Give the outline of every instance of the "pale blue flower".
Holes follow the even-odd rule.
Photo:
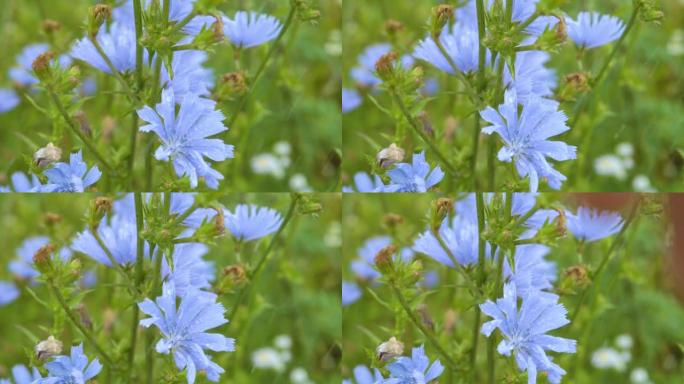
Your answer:
[[[452,218],[445,218],[440,225],[439,234],[444,243],[459,264],[465,266],[477,263],[479,252],[479,234],[477,222],[470,219],[463,215],[456,215]],[[424,254],[438,262],[451,268],[455,266],[450,256],[441,245],[437,237],[433,234],[431,230],[427,230],[421,233],[414,243],[413,250]]]
[[[570,18],[566,18],[568,35],[578,46],[589,49],[605,45],[620,38],[625,30],[625,25],[622,20],[614,16],[600,14],[596,12],[580,12],[576,21]]]
[[[346,193],[360,192],[363,193],[381,192],[386,187],[379,176],[376,175],[372,176],[364,172],[357,172],[353,178],[354,182],[353,186],[344,186],[342,191]]]
[[[476,23],[474,29],[469,23],[458,21],[450,27],[443,30],[439,39],[445,50],[456,66],[458,70],[464,73],[474,72],[478,70],[479,56],[479,38]],[[453,68],[441,52],[436,43],[432,37],[427,37],[418,44],[414,51],[413,56],[417,58],[428,62],[442,71],[450,74],[454,74]],[[489,58],[489,51],[487,55]]]
[[[11,175],[11,182],[10,186],[4,187],[0,185],[0,192],[19,192],[23,193],[30,192],[38,192],[42,186],[41,182],[36,175],[31,175],[30,180],[28,175],[22,172],[16,172]]]
[[[83,343],[78,346],[72,347],[70,356],[61,355],[56,357],[50,362],[45,365],[49,373],[47,377],[36,380],[32,384],[84,384],[99,374],[102,369],[102,366],[96,357],[90,364],[88,358],[83,352]]]
[[[545,291],[551,290],[557,277],[557,269],[556,264],[545,259],[545,256],[550,252],[550,248],[544,245],[534,244],[525,244],[516,247],[514,257],[514,268],[511,268],[507,257],[504,261],[503,270],[503,277],[506,281],[514,284],[519,297],[524,297],[528,295],[553,295]]]
[[[166,257],[162,259],[161,277],[165,280],[173,283],[176,290],[176,294],[180,297],[184,296],[191,291],[197,291],[211,289],[211,283],[214,279],[215,273],[214,263],[204,260],[203,256],[208,253],[209,249],[205,244],[197,243],[181,243],[174,246],[172,258],[173,260],[173,266],[169,267]],[[156,257],[161,256],[157,254]]]
[[[16,251],[18,258],[9,263],[9,270],[17,277],[26,280],[32,280],[40,274],[34,267],[33,262],[33,258],[40,248],[41,248],[49,243],[49,238],[46,236],[36,236],[25,239]]]
[[[0,307],[9,304],[13,302],[18,298],[20,293],[18,288],[13,282],[0,280]]]
[[[425,151],[413,155],[412,163],[400,163],[387,173],[391,180],[389,185],[385,188],[385,192],[426,192],[440,182],[445,174],[438,165],[432,171],[429,164],[425,161]]]
[[[32,67],[33,62],[42,54],[49,50],[48,44],[42,43],[32,44],[25,47],[20,54],[16,56],[17,65],[9,70],[9,78],[15,83],[25,87],[28,87],[39,83],[38,78],[34,75]]]
[[[229,129],[223,124],[224,117],[223,113],[216,109],[216,102],[189,94],[184,96],[182,102],[178,101],[172,89],[165,89],[162,93],[162,102],[156,105],[156,110],[146,106],[138,111],[138,116],[150,125],[141,126],[140,131],[145,132],[155,132],[163,143],[155,152],[155,159],[163,161],[172,161],[176,173],[179,177],[188,176],[192,188],[196,188],[198,184],[198,178],[203,177],[208,188],[217,189],[219,181],[225,178],[221,173],[213,169],[204,157],[214,161],[222,161],[233,156],[233,146],[225,144],[220,138],[209,139],[209,137],[225,131]]]
[[[576,341],[569,339],[549,335],[545,333],[569,324],[567,317],[567,312],[563,305],[557,303],[557,296],[553,295],[553,301],[546,295],[531,294],[523,297],[520,309],[518,305],[518,298],[515,285],[508,282],[504,288],[504,296],[493,302],[489,300],[479,306],[482,312],[493,319],[482,325],[482,333],[489,338],[495,329],[499,329],[503,337],[497,348],[498,352],[505,356],[510,356],[512,352],[518,367],[521,371],[527,371],[528,377],[528,384],[536,384],[537,372],[546,372],[549,382],[556,384],[560,383],[561,378],[566,372],[546,355],[545,351],[572,353],[576,352]]]
[[[163,86],[172,89],[178,103],[183,103],[183,99],[187,95],[208,96],[214,83],[213,75],[213,71],[202,66],[208,60],[208,56],[206,52],[194,50],[175,51],[171,62],[173,78],[171,80],[165,66],[162,66],[161,77],[161,82]]]
[[[236,207],[234,213],[228,210],[224,210],[225,226],[230,231],[234,238],[243,241],[249,241],[259,239],[277,231],[282,224],[283,220],[282,216],[277,210],[269,208],[250,205],[241,204]]]
[[[504,83],[508,89],[515,89],[519,103],[526,103],[528,99],[536,97],[548,97],[553,95],[553,90],[556,86],[556,76],[554,70],[546,68],[545,64],[550,60],[550,55],[542,51],[525,51],[516,53],[515,70],[514,76],[512,76],[508,66],[505,66],[504,73]]]
[[[16,91],[10,88],[0,88],[0,114],[8,112],[16,108],[19,104],[21,100],[19,96],[17,95]]]
[[[24,365],[19,364],[12,367],[12,374],[14,381],[11,381],[7,379],[0,379],[0,384],[31,384],[35,381],[43,378],[37,368],[33,367],[31,371]]]
[[[217,214],[215,210],[210,208],[197,208],[186,217],[182,223],[184,226],[188,228],[188,232],[185,236],[193,233],[201,224],[214,218]],[[193,205],[195,201],[195,193],[171,193],[170,210],[172,214],[179,215],[185,214]],[[132,193],[129,197],[131,204],[134,202]],[[151,197],[151,194],[147,194],[146,197]]]
[[[363,365],[359,365],[353,368],[353,381],[348,379],[343,380],[341,384],[376,384],[383,380],[383,377],[381,373],[377,368],[372,371],[367,367]]]
[[[342,112],[347,113],[352,111],[356,109],[361,105],[363,101],[362,97],[359,92],[353,89],[343,88],[342,91]]]
[[[243,48],[248,48],[258,46],[276,38],[280,33],[283,27],[280,21],[276,18],[270,15],[251,12],[238,11],[232,20],[223,16],[224,30],[225,34],[233,45]]]
[[[620,214],[616,212],[606,211],[600,211],[586,207],[579,207],[576,214],[566,210],[566,224],[569,231],[579,240],[589,242],[600,240],[618,233],[622,229],[624,222]]]
[[[82,151],[70,154],[70,163],[59,162],[52,165],[54,166],[43,173],[48,179],[46,184],[40,187],[40,192],[84,192],[85,189],[97,182],[101,176],[101,172],[97,166],[93,166],[89,171],[87,165],[82,158]]]
[[[425,288],[429,289],[436,288],[440,281],[439,274],[436,270],[430,270],[424,272],[422,281],[420,281],[418,285]]]
[[[135,69],[136,65],[136,40],[135,31],[133,27],[129,25],[114,22],[109,25],[103,24],[97,34],[96,39],[111,62],[117,71],[124,72]],[[111,70],[88,37],[84,37],[76,42],[72,48],[70,54],[74,58],[83,61],[105,73],[111,74]]]
[[[380,273],[374,268],[376,255],[384,248],[388,246],[392,243],[392,239],[388,236],[376,236],[368,239],[364,243],[357,251],[359,258],[351,263],[351,268],[357,277],[366,280],[374,280],[380,276]]]
[[[141,311],[151,317],[139,321],[142,326],[147,327],[154,325],[161,331],[162,337],[156,345],[156,351],[163,354],[173,354],[175,365],[180,370],[185,370],[188,384],[195,383],[197,370],[204,371],[208,380],[217,382],[224,369],[215,363],[205,354],[205,350],[221,352],[235,351],[235,340],[216,333],[206,333],[207,330],[218,327],[229,322],[224,316],[225,308],[220,304],[210,300],[194,291],[190,291],[180,299],[180,304],[177,308],[177,297],[175,288],[172,283],[164,283],[162,296],[157,297],[155,301],[147,299],[138,304]]]
[[[403,356],[399,357],[385,368],[390,372],[390,377],[379,382],[382,384],[427,384],[438,378],[443,373],[444,368],[439,360],[435,360],[431,365],[429,358],[425,355],[424,346],[420,346],[412,349],[412,354],[411,358]]]
[[[352,304],[360,299],[362,295],[362,291],[359,286],[355,283],[346,281],[342,281],[342,289],[341,293],[342,303],[343,306],[347,306]]]
[[[570,129],[566,124],[567,118],[565,114],[558,109],[559,105],[557,102],[537,97],[528,97],[526,101],[522,103],[518,98],[515,90],[507,90],[504,103],[499,106],[498,110],[488,107],[480,113],[481,117],[493,125],[483,128],[483,132],[487,134],[497,133],[502,139],[505,144],[498,154],[498,160],[506,162],[514,162],[518,173],[522,177],[529,177],[530,191],[537,192],[540,178],[544,178],[552,189],[560,189],[562,182],[567,178],[552,167],[547,158],[559,161],[576,159],[576,148],[560,141],[548,141],[549,138],[560,134]]]

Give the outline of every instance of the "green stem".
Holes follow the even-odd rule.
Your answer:
[[[476,192],[476,203],[478,219],[478,272],[477,285],[481,288],[484,282],[485,276],[485,250],[486,244],[482,235],[483,235],[485,223],[484,210],[484,197],[482,192]],[[475,305],[475,319],[473,324],[472,337],[472,348],[470,352],[470,358],[471,372],[475,373],[475,366],[478,346],[480,326],[480,319],[481,315],[479,306]]]
[[[487,164],[488,170],[488,187],[489,191],[495,191],[496,162],[496,142],[494,137],[490,136],[488,139],[488,160]],[[503,77],[505,61],[503,56],[499,56],[499,61],[497,65],[496,92],[495,104],[497,105],[502,102],[504,95]]]
[[[142,201],[142,196],[140,192],[136,192],[134,196],[136,216],[137,241],[136,254],[137,252],[135,270],[136,273],[135,280],[136,289],[140,290],[143,282],[144,240],[141,235],[143,230],[144,224]],[[129,374],[129,380],[132,374],[134,359],[137,341],[137,335],[139,316],[139,309],[137,305],[133,305],[133,313],[131,325],[130,346],[128,358]]]
[[[102,239],[96,229],[91,232],[96,241],[103,251],[112,265],[112,266],[124,279],[126,283],[128,289],[131,294],[137,295],[138,291],[134,284],[130,281],[130,277],[123,268],[117,261]]]
[[[141,42],[143,31],[142,9],[141,0],[133,0],[134,16],[135,21],[136,41],[136,88],[139,93],[142,89],[144,84],[143,73],[143,48]],[[134,167],[136,148],[137,144],[138,122],[137,116],[134,112],[132,115],[132,122],[130,136],[130,152],[128,160],[128,173],[130,180],[131,186],[133,186],[133,179],[132,175]]]
[[[484,46],[485,32],[485,17],[484,0],[476,0],[476,8],[478,27],[478,40],[479,44],[478,61],[478,88],[481,92],[485,87],[485,75],[486,55],[486,51]]]
[[[391,87],[390,92],[393,98],[399,107],[402,113],[413,129],[423,141],[440,160],[443,165],[451,176],[455,177],[458,173],[456,169],[447,159],[445,155],[443,155],[436,145],[430,139],[427,135],[418,125],[411,115],[395,89]]]
[[[125,92],[131,101],[133,101],[137,105],[140,101],[137,96],[132,90],[127,82],[118,71],[109,58],[99,43],[96,38],[89,38],[99,54],[105,62],[111,73],[119,82],[123,87]]]
[[[108,365],[114,365],[114,361],[104,349],[97,341],[87,328],[85,328],[81,322],[77,319],[75,314],[70,309],[66,301],[59,290],[51,280],[48,283],[52,292],[70,320],[79,330],[82,334],[97,351],[100,356]]]

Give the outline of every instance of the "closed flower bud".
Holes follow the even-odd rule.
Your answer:
[[[101,221],[107,214],[111,213],[113,203],[111,198],[99,197],[91,201],[90,213],[89,222],[89,226],[91,230],[96,231]]]
[[[242,94],[247,91],[248,88],[244,71],[238,71],[225,74],[221,77],[220,97],[231,100],[233,95],[238,95]]]
[[[216,214],[214,217],[214,232],[216,235],[220,235],[225,233],[225,220],[224,213],[223,209],[215,208]]]
[[[387,362],[393,360],[394,358],[402,355],[404,351],[404,344],[396,339],[395,337],[391,337],[389,340],[382,343],[376,348],[376,356],[380,361]]]
[[[432,35],[434,39],[439,38],[443,29],[453,17],[454,13],[454,6],[450,5],[443,4],[433,8],[432,27]]]
[[[40,149],[35,152],[33,157],[34,163],[37,167],[41,168],[45,168],[56,162],[57,162],[61,159],[62,151],[59,147],[54,146],[53,142],[48,144],[48,145]]]
[[[453,200],[446,198],[440,198],[432,202],[434,203],[432,204],[431,227],[432,231],[438,231],[442,223],[446,217],[453,213],[454,207]]]
[[[61,222],[62,218],[59,214],[49,212],[44,214],[44,221],[47,227],[48,226],[53,226],[58,223]]]
[[[49,77],[50,71],[50,62],[56,55],[52,52],[48,51],[40,55],[36,58],[32,64],[32,69],[36,74],[38,78],[43,79]]]
[[[90,13],[89,17],[88,30],[90,36],[94,38],[97,34],[101,25],[111,18],[112,12],[111,6],[104,4],[99,4],[90,8]]]
[[[61,28],[61,24],[57,21],[49,19],[45,19],[47,20],[44,20],[42,26],[44,31],[49,34],[54,32],[60,29]]]
[[[54,338],[54,336],[49,336],[47,340],[44,340],[38,343],[35,347],[35,353],[37,360],[44,361],[53,356],[61,354],[63,346],[62,342]]]
[[[574,288],[583,288],[587,286],[590,282],[590,280],[586,266],[582,265],[577,265],[569,267],[565,270],[563,274],[566,279]]]
[[[33,262],[37,269],[42,272],[45,272],[49,270],[51,265],[51,256],[55,249],[54,245],[50,244],[47,244],[42,247],[34,254],[33,258]]]
[[[376,161],[378,166],[385,169],[390,167],[396,163],[403,161],[405,155],[405,151],[394,143],[392,143],[389,147],[385,148],[378,152],[376,156]]]
[[[230,285],[238,285],[246,281],[246,274],[244,266],[238,264],[228,266],[223,269],[223,275],[227,278]]]
[[[394,64],[397,58],[397,54],[393,52],[389,52],[381,57],[375,64],[375,69],[378,75],[384,80],[390,79],[394,72]]]
[[[375,265],[380,271],[385,272],[391,268],[393,257],[397,250],[396,246],[390,244],[378,252],[375,257],[374,262]]]
[[[225,38],[224,30],[224,26],[222,17],[215,15],[214,14],[215,20],[215,21],[212,26],[212,30],[214,38],[214,41],[218,43],[219,42],[223,41]]]
[[[387,213],[383,218],[383,222],[388,228],[393,229],[404,222],[404,221],[403,217],[397,214],[393,213]]]
[[[396,20],[390,19],[385,22],[385,30],[389,36],[395,36],[399,31],[403,30],[404,26],[402,23]]]
[[[564,17],[560,16],[559,18],[558,16],[558,23],[557,23],[555,28],[556,34],[556,38],[558,43],[562,43],[566,41],[568,36],[567,33],[567,25]]]
[[[565,210],[560,209],[555,210],[558,212],[558,217],[556,221],[556,230],[559,237],[565,237],[567,233],[567,219],[565,214]]]

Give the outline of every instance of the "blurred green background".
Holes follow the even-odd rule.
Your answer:
[[[247,383],[262,382],[307,384],[291,380],[291,373],[303,367],[312,383],[340,382],[339,368],[341,331],[340,280],[340,257],[341,235],[340,221],[341,198],[339,194],[316,194],[310,196],[322,204],[323,209],[319,217],[296,215],[285,231],[253,290],[251,305],[240,309],[230,323],[214,330],[237,339],[237,353],[212,353],[215,362],[226,369],[220,383]],[[85,227],[84,218],[93,195],[22,195],[0,196],[0,244],[4,244],[5,251],[0,254],[0,280],[11,280],[12,276],[7,267],[8,262],[17,257],[15,251],[27,237],[53,233],[51,237],[64,245]],[[67,346],[82,341],[82,336],[67,322],[64,330],[53,333],[54,313],[47,311],[23,287],[18,300],[0,309],[0,378],[6,377],[14,364],[28,364],[36,343],[31,334],[42,340],[52,334]],[[129,336],[130,310],[124,307],[126,301],[125,288],[111,288],[113,272],[83,255],[77,255],[82,262],[84,271],[96,267],[98,283],[83,301],[87,315],[91,317],[99,340],[113,351],[126,344]],[[232,210],[238,203],[252,203],[273,208],[285,215],[290,197],[286,194],[203,195],[206,201],[217,201]],[[205,259],[214,261],[218,280],[223,268],[236,263],[233,241],[228,234],[211,245]],[[271,236],[254,247],[246,247],[242,254],[242,261],[253,265]],[[49,303],[52,299],[44,285],[32,286],[38,298]],[[144,353],[141,341],[138,345],[136,375],[144,372]],[[61,221],[50,230],[45,221],[47,213],[59,214]],[[218,297],[230,311],[235,299],[234,293],[228,292]],[[292,343],[290,348],[276,347],[278,336],[288,336]],[[157,373],[162,374],[163,355],[157,354]],[[96,357],[95,351],[85,342],[85,351],[90,358]],[[255,359],[273,363],[270,368],[260,368]],[[255,353],[266,348],[266,355],[273,358],[256,357]],[[124,383],[128,381],[112,376],[112,383]],[[99,383],[106,383],[102,373],[97,379]],[[102,328],[104,323],[110,324],[106,329]]]
[[[652,383],[680,383],[684,373],[684,331],[681,326],[684,316],[684,305],[675,299],[671,289],[682,281],[673,281],[668,246],[671,233],[662,209],[668,197],[654,194],[648,196],[637,219],[626,233],[626,242],[607,265],[595,300],[587,300],[576,321],[550,334],[578,340],[578,354],[550,353],[556,363],[569,372],[562,382],[573,383],[630,383],[630,372],[640,367],[647,371]],[[359,258],[358,251],[367,239],[376,236],[391,236],[397,248],[410,247],[417,236],[427,228],[431,202],[444,195],[433,194],[409,195],[345,195],[343,202],[343,281],[357,281],[349,264]],[[343,308],[343,351],[342,374],[345,379],[351,377],[353,368],[360,364],[371,366],[376,346],[394,336],[404,343],[405,355],[412,348],[425,343],[426,352],[432,361],[440,356],[411,323],[398,324],[394,313],[380,304],[378,300],[396,306],[391,290],[384,284],[374,285],[358,281],[364,292],[360,300]],[[423,271],[437,274],[440,282],[432,288],[420,288],[419,293],[427,307],[417,312],[423,321],[432,321],[442,344],[452,356],[462,356],[458,363],[468,365],[467,347],[459,344],[470,345],[475,303],[456,272],[423,255],[415,255],[423,263]],[[629,349],[630,357],[622,372],[614,369],[598,369],[592,362],[593,353],[601,347],[608,347],[621,352],[615,341],[618,335],[630,335],[634,345]],[[563,280],[563,270],[578,264],[575,240],[568,236],[557,243],[545,258],[557,264],[559,282]],[[577,197],[570,194],[543,193],[536,200],[541,208],[564,207],[574,211],[577,204]],[[497,354],[497,371],[503,383],[527,383],[526,375],[517,375],[514,360]],[[584,261],[595,269],[611,245],[611,239],[588,244],[584,254]],[[481,335],[476,368],[483,383],[487,371],[485,337]],[[568,291],[555,290],[571,315],[577,302],[578,295]],[[439,379],[440,383],[470,383],[467,377],[444,373]],[[387,225],[388,214],[402,217],[403,221],[392,230]],[[378,299],[368,291],[373,290]],[[546,383],[541,377],[537,382]],[[629,215],[626,209],[622,217]]]
[[[236,159],[230,159],[214,166],[227,177],[219,187],[224,191],[338,191],[341,139],[341,126],[339,100],[341,72],[341,0],[312,0],[311,4],[322,12],[317,24],[296,21],[281,43],[284,49],[277,51],[258,83],[244,114],[231,127],[226,142],[236,146],[236,156],[242,156],[240,169],[236,169]],[[49,42],[53,51],[65,53],[75,40],[84,36],[83,28],[90,6],[96,3],[120,4],[122,1],[57,0],[4,0],[0,9],[0,47],[3,53],[0,59],[0,87],[12,86],[6,72],[15,65],[15,56],[28,44]],[[0,115],[0,184],[5,184],[7,176],[17,170],[27,171],[33,152],[51,141],[64,149],[64,156],[81,145],[68,135],[52,137],[52,122],[24,99],[16,110]],[[117,85],[114,79],[84,64],[82,68],[83,79],[95,75],[98,91],[85,105],[84,112],[96,137],[105,134],[99,146],[112,156],[117,150],[126,151],[130,124],[126,97],[110,94]],[[270,14],[284,22],[289,10],[289,0],[252,0],[230,1],[217,1],[219,9],[232,18],[237,10],[251,10]],[[232,46],[225,42],[214,47],[206,66],[212,68],[217,82],[223,74],[235,71]],[[242,52],[242,68],[253,74],[269,48],[270,43]],[[145,150],[139,146],[135,190],[143,189],[143,167]],[[257,173],[251,165],[260,159],[281,170],[277,173]],[[52,37],[47,36],[42,27],[43,19],[57,20],[62,26]],[[229,121],[237,107],[235,100],[218,103]],[[158,190],[166,171],[166,165],[157,161],[154,186]],[[276,154],[275,143],[284,142],[290,144],[291,154],[283,156]],[[33,95],[39,105],[46,108],[49,99],[43,94]],[[248,126],[250,133],[245,145],[240,149],[243,134]],[[102,181],[95,187],[107,191],[107,185]],[[86,163],[94,165],[95,159],[85,155]],[[148,138],[149,134],[140,134],[139,138]]]
[[[569,191],[681,191],[684,187],[684,178],[682,173],[684,141],[680,132],[684,124],[684,23],[684,2],[677,0],[657,0],[657,4],[662,7],[665,17],[661,25],[639,22],[628,38],[597,96],[575,128],[556,138],[578,146],[578,157],[584,160],[584,170],[578,173],[576,161],[556,162],[557,169],[569,177],[562,189]],[[426,27],[432,6],[442,3],[457,5],[465,1],[443,1],[426,0],[404,1],[380,0],[376,1],[346,0],[343,7],[344,39],[344,88],[353,88],[355,84],[348,72],[357,65],[357,58],[368,45],[379,43],[392,43],[395,51],[401,55],[411,53],[418,41],[427,36]],[[435,140],[443,152],[457,160],[472,150],[472,106],[465,98],[453,93],[458,81],[426,63],[418,62],[425,70],[425,78],[438,80],[439,91],[425,108],[428,124],[435,132]],[[349,185],[354,172],[371,172],[370,159],[374,159],[377,152],[394,141],[395,122],[366,98],[360,108],[343,116],[343,184]],[[566,2],[562,9],[573,19],[582,10],[612,14],[627,22],[631,13],[632,0],[583,0]],[[570,40],[552,59],[548,65],[556,70],[559,83],[567,75],[578,71],[575,48]],[[584,70],[592,68],[595,74],[613,45],[589,50]],[[410,153],[425,149],[425,145],[417,138],[396,144],[405,149],[410,162]],[[456,180],[454,187],[445,179],[438,187],[443,190],[469,190],[469,180]],[[595,168],[596,159],[607,160],[615,176],[597,175]],[[386,32],[386,20],[395,20],[404,25],[393,38]],[[633,148],[633,155],[624,157],[617,154],[617,145],[628,142]],[[580,135],[593,125],[593,134],[589,147],[582,147]],[[498,184],[507,177],[510,168],[499,163],[497,174]],[[486,174],[486,161],[483,155],[478,162],[478,175],[483,181]],[[392,104],[386,93],[373,95],[386,108]],[[562,107],[570,116],[575,103],[563,103]],[[438,164],[437,158],[428,151],[428,161],[434,165]],[[486,148],[485,135],[481,135],[481,148]],[[650,185],[644,184],[644,176],[650,181]]]

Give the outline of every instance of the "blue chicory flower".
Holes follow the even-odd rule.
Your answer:
[[[566,124],[567,118],[565,114],[558,109],[559,104],[554,101],[532,96],[523,102],[518,98],[515,90],[507,90],[504,103],[499,106],[498,110],[488,107],[480,113],[483,119],[493,125],[483,128],[483,132],[487,134],[497,133],[503,140],[504,146],[498,153],[499,160],[506,162],[514,162],[518,173],[522,177],[530,177],[530,192],[537,192],[540,177],[546,179],[550,187],[558,190],[566,177],[552,167],[548,161],[547,157],[557,161],[576,159],[576,148],[559,141],[547,140],[570,129]]]
[[[504,82],[508,89],[515,89],[519,102],[524,104],[528,99],[536,97],[547,97],[551,96],[556,85],[556,76],[554,70],[546,68],[545,65],[550,59],[550,55],[542,51],[525,51],[517,53],[515,63],[515,72],[512,77],[508,66],[505,66],[504,73]]]
[[[31,384],[38,380],[42,378],[40,373],[37,368],[33,367],[31,371],[24,365],[20,364],[12,367],[12,375],[14,380],[13,382],[7,379],[0,379],[0,384]]]
[[[0,280],[0,306],[4,306],[9,304],[15,301],[19,297],[20,293],[18,288],[13,282],[9,281],[4,281]]]
[[[165,258],[162,259],[162,264],[161,275],[165,281],[172,282],[179,297],[182,297],[192,291],[201,291],[210,288],[215,275],[215,270],[213,262],[206,261],[202,257],[210,250],[206,245],[199,243],[184,243],[175,245],[172,256],[173,262],[173,267],[169,266]],[[158,254],[157,257],[162,256]]]
[[[617,212],[605,211],[600,211],[586,207],[579,207],[576,214],[566,210],[566,224],[569,231],[579,240],[589,242],[600,240],[618,233],[624,225],[621,215]]]
[[[242,48],[248,48],[258,46],[276,38],[280,33],[283,27],[280,21],[276,18],[270,15],[251,12],[238,11],[233,20],[223,16],[224,30],[225,34],[233,45]]]
[[[569,18],[566,19],[568,36],[580,47],[590,49],[602,46],[620,38],[625,30],[625,24],[618,17],[600,14],[596,12],[580,12],[576,20]]]
[[[392,239],[388,236],[376,236],[368,239],[364,243],[357,251],[359,258],[351,263],[351,269],[358,278],[371,281],[379,277],[380,273],[374,268],[375,258],[378,252],[392,243]]]
[[[46,184],[40,187],[40,192],[84,192],[85,189],[97,182],[101,176],[101,172],[97,166],[93,166],[89,171],[87,165],[82,158],[82,151],[70,154],[70,163],[61,162],[53,164],[53,167],[44,172],[48,180]]]
[[[429,165],[425,159],[425,151],[413,155],[412,163],[400,163],[387,173],[391,180],[389,185],[385,188],[385,192],[426,192],[440,182],[445,174],[438,165],[432,171]]]
[[[97,34],[96,39],[111,62],[116,70],[120,72],[125,72],[136,68],[136,36],[133,26],[120,23],[114,22],[109,25],[103,24]],[[83,61],[105,73],[111,74],[111,70],[88,37],[84,37],[76,42],[71,49],[70,55],[74,58]]]
[[[162,65],[161,78],[161,84],[165,87],[172,89],[178,103],[182,104],[185,96],[187,95],[208,96],[214,83],[213,72],[202,65],[207,61],[208,57],[206,52],[194,50],[175,51],[171,64],[173,77],[174,78],[170,78],[166,67]]]
[[[443,373],[444,368],[440,361],[436,360],[431,365],[429,359],[425,353],[424,346],[420,346],[412,349],[412,354],[411,358],[403,356],[399,357],[392,363],[386,367],[390,373],[390,377],[382,380],[378,383],[385,384],[427,384],[438,378]]]
[[[277,231],[282,224],[283,220],[282,216],[277,210],[269,208],[250,205],[240,204],[235,209],[234,213],[228,210],[224,210],[225,225],[231,233],[233,237],[241,241],[249,241],[259,239]]]
[[[342,285],[341,298],[343,306],[347,306],[352,304],[360,299],[362,295],[362,292],[359,286],[355,283],[346,281],[342,281]]]
[[[387,53],[391,52],[392,48],[390,44],[384,43],[369,46],[359,55],[358,60],[359,65],[351,70],[351,78],[359,85],[365,87],[374,88],[383,82],[375,73],[375,66],[378,60]],[[400,60],[402,67],[409,68],[413,66],[415,59],[409,55],[403,55]]]
[[[472,221],[467,216],[457,214],[452,218],[445,218],[440,225],[439,234],[444,243],[459,264],[465,266],[477,263],[479,252],[479,235],[477,221]],[[449,254],[444,250],[436,236],[429,229],[424,232],[414,241],[413,250],[424,254],[444,265],[451,268],[456,268]]]
[[[19,104],[21,100],[17,94],[13,89],[9,88],[0,88],[0,114],[8,112],[16,108]]]
[[[357,172],[353,178],[354,182],[354,186],[344,186],[341,192],[348,193],[358,192],[363,193],[369,193],[380,192],[384,190],[386,186],[382,181],[380,177],[376,175],[372,176],[364,172]]]
[[[41,182],[36,175],[32,175],[30,180],[28,175],[22,172],[14,172],[10,178],[11,182],[11,186],[0,186],[0,192],[19,192],[23,193],[32,192],[38,192],[42,186]]]
[[[229,322],[224,316],[225,308],[221,305],[191,290],[181,297],[179,307],[176,303],[177,297],[176,290],[173,284],[168,282],[163,284],[163,293],[154,301],[147,299],[138,304],[141,311],[151,317],[139,321],[142,326],[147,327],[155,325],[163,335],[156,345],[156,351],[163,354],[173,354],[175,365],[180,370],[186,370],[187,383],[191,384],[195,382],[197,370],[205,371],[207,380],[217,382],[225,370],[214,362],[206,355],[205,350],[220,352],[235,351],[235,340],[216,333],[206,333],[207,330],[218,327]]]
[[[49,238],[45,236],[36,236],[25,239],[16,251],[18,259],[14,260],[9,263],[9,270],[17,277],[26,280],[32,280],[41,274],[33,267],[33,258],[40,248],[41,248],[49,243]]]
[[[49,46],[44,43],[40,43],[36,44],[32,44],[25,47],[20,54],[16,56],[17,65],[9,70],[9,78],[15,83],[25,87],[29,87],[39,83],[38,78],[34,75],[32,67],[33,62],[42,54],[49,50]]]
[[[377,368],[372,371],[367,367],[363,365],[359,365],[353,368],[353,373],[354,381],[347,379],[343,380],[341,384],[376,384],[384,379],[381,373]]]
[[[554,384],[560,383],[561,378],[566,372],[546,355],[545,351],[572,353],[576,352],[576,341],[569,339],[548,335],[547,332],[568,325],[567,312],[563,305],[557,303],[558,296],[553,295],[553,300],[549,299],[549,295],[530,294],[523,297],[522,304],[518,309],[518,297],[514,284],[506,283],[504,289],[504,296],[493,302],[489,300],[480,305],[482,312],[493,319],[483,324],[481,332],[489,338],[497,327],[503,335],[503,339],[497,347],[497,351],[504,356],[510,356],[512,352],[520,371],[527,371],[528,377],[528,384],[536,384],[537,372],[546,372],[549,381]]]
[[[516,291],[519,297],[524,297],[528,295],[547,295],[550,299],[553,295],[545,291],[553,289],[553,282],[556,281],[557,269],[555,263],[545,259],[545,256],[550,252],[550,248],[544,245],[536,244],[525,244],[516,247],[514,257],[514,265],[512,269],[507,259],[504,260],[503,271],[503,276],[504,280],[515,285]]]
[[[476,23],[474,29],[469,23],[458,21],[450,27],[443,30],[439,38],[441,43],[445,50],[456,66],[458,70],[464,73],[474,72],[478,70],[479,56],[479,38]],[[442,71],[450,74],[454,74],[454,69],[442,53],[435,42],[432,37],[427,37],[419,43],[414,51],[413,56],[417,58],[428,62]],[[487,52],[487,58],[491,54]]]
[[[342,91],[342,112],[347,113],[352,111],[356,109],[362,104],[363,100],[359,92],[353,89],[343,88]]]
[[[83,344],[71,348],[71,355],[67,356],[61,355],[56,357],[50,362],[45,365],[49,375],[45,378],[36,379],[32,384],[84,384],[99,374],[102,369],[102,365],[96,357],[90,364],[88,358],[83,352]]]
[[[172,161],[176,174],[180,177],[189,176],[191,187],[196,188],[198,184],[198,178],[203,177],[208,188],[217,189],[219,181],[225,178],[221,173],[213,169],[204,157],[214,161],[222,161],[233,157],[233,146],[225,144],[221,139],[209,139],[209,137],[225,131],[229,129],[223,124],[224,117],[223,113],[216,109],[216,103],[211,100],[205,99],[189,94],[184,96],[182,102],[177,99],[172,89],[163,89],[162,94],[162,102],[156,105],[156,110],[146,106],[138,111],[139,117],[150,125],[141,126],[140,131],[145,132],[155,132],[163,143],[155,152],[155,159],[162,161]]]

